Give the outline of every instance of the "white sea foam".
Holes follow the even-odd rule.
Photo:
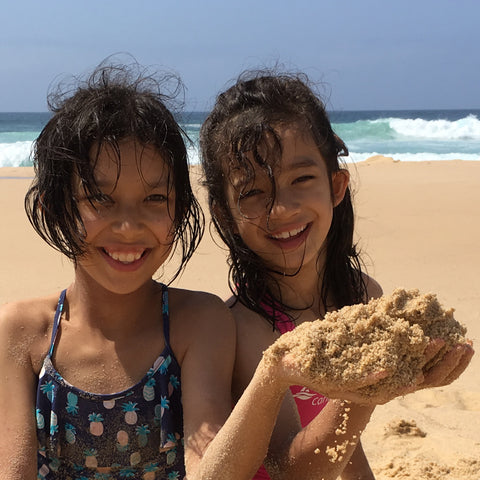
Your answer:
[[[387,120],[391,128],[397,133],[403,136],[411,138],[437,139],[446,140],[480,140],[480,120],[474,115],[469,115],[456,121],[442,120],[426,120],[418,118],[412,119],[391,118]]]
[[[480,154],[454,152],[444,153],[420,152],[396,153],[398,152],[382,153],[374,151],[367,152],[351,151],[349,157],[344,158],[348,162],[358,162],[363,161],[375,155],[382,155],[387,157],[391,157],[395,160],[408,161],[426,161],[449,160],[461,159],[465,160],[480,161]],[[15,143],[6,143],[0,144],[0,167],[13,167],[31,165],[30,157],[29,159],[32,142],[17,142]],[[199,154],[197,149],[193,147],[188,149],[188,153],[189,163],[193,165],[199,164]]]
[[[470,113],[466,111],[454,116],[444,111],[445,119],[429,119],[428,115],[422,119],[413,112],[406,118],[395,116],[395,112],[376,119],[360,119],[352,118],[350,122],[335,124],[335,130],[346,143],[351,154],[347,161],[361,161],[377,154],[391,157],[397,160],[408,161],[453,160],[451,159],[480,160],[480,116],[477,111]],[[0,167],[31,165],[30,154],[33,139],[37,136],[43,123],[31,125],[28,131],[13,131],[19,127],[11,125],[12,132],[5,128],[0,133]],[[200,120],[183,125],[193,143],[188,149],[189,163],[199,164],[198,135]]]
[[[350,152],[349,156],[344,158],[347,163],[355,162],[355,163],[363,161],[375,156],[380,155],[393,158],[394,160],[414,162],[417,161],[431,161],[454,160],[480,161],[480,154],[458,153],[453,152],[449,153],[444,153],[440,154],[428,152],[410,153],[389,153],[367,152]]]
[[[0,167],[15,167],[22,166],[31,165],[30,156],[32,145],[32,141],[19,141],[12,143],[0,143]]]
[[[194,147],[189,147],[187,149],[189,164],[194,165],[198,164],[200,163],[199,154],[198,148]]]

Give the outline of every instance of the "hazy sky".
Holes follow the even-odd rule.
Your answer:
[[[86,0],[74,2],[67,0],[2,0],[0,21],[0,111],[46,111],[45,97],[51,83],[68,74],[85,73],[110,54],[127,51],[143,65],[163,66],[180,74],[187,87],[186,99],[188,110],[208,110],[216,94],[243,70],[280,63],[288,69],[305,71],[313,81],[323,82],[328,107],[335,110],[480,108],[480,0],[470,0],[216,0]]]

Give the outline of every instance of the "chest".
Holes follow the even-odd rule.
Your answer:
[[[161,326],[132,335],[119,337],[99,335],[84,335],[72,325],[66,322],[60,326],[56,337],[52,354],[52,363],[61,376],[72,385],[81,390],[103,394],[107,394],[124,390],[139,382],[147,373],[166,347],[165,340]]]

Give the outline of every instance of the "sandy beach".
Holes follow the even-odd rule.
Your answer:
[[[480,351],[480,282],[477,277],[480,267],[480,162],[471,161],[399,162],[383,157],[376,157],[349,167],[351,173],[357,219],[357,240],[369,273],[380,282],[387,294],[397,287],[413,288],[435,293],[446,307],[455,307],[457,319],[466,325],[469,337]],[[377,408],[363,436],[364,447],[377,479],[427,479],[480,480],[480,353],[476,354],[468,368],[458,380],[448,387],[426,390],[398,399]],[[23,198],[33,175],[32,168],[0,168],[0,210],[2,218],[0,293],[0,303],[54,292],[68,285],[72,278],[72,267],[69,261],[43,243],[30,226],[23,210]],[[208,221],[206,235],[194,257],[181,277],[174,284],[186,288],[211,291],[224,298],[228,296],[226,255],[218,240],[212,239]],[[198,181],[198,169],[193,168],[193,180]],[[197,186],[198,195],[204,200],[204,192]]]

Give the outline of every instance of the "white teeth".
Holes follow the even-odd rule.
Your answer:
[[[106,252],[109,256],[115,260],[119,261],[126,264],[131,263],[141,258],[143,252],[133,253],[128,253],[112,252],[106,251]]]
[[[278,239],[287,239],[295,236],[302,232],[306,229],[306,225],[295,230],[283,232],[276,235],[271,235],[273,238]]]

